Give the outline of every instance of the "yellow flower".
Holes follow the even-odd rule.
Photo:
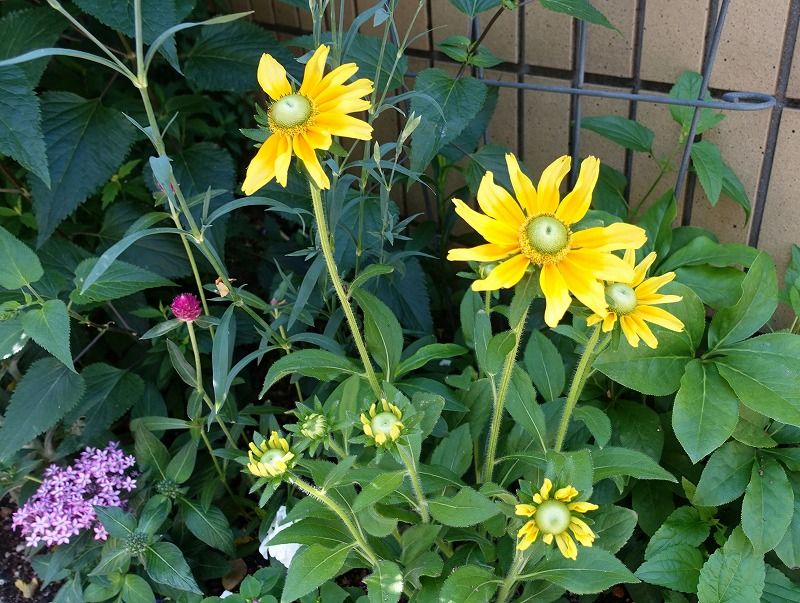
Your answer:
[[[515,157],[507,153],[506,161],[515,197],[494,183],[492,172],[486,172],[476,196],[483,214],[471,209],[461,200],[453,199],[458,214],[488,242],[477,247],[450,250],[448,260],[490,262],[504,260],[492,270],[486,278],[473,282],[473,291],[484,291],[511,287],[520,281],[529,265],[541,266],[539,281],[546,300],[545,322],[552,327],[556,326],[572,302],[570,293],[596,313],[606,315],[606,304],[601,280],[621,281],[632,277],[631,268],[611,252],[615,250],[640,248],[646,240],[645,231],[637,226],[621,223],[572,232],[571,227],[587,214],[599,172],[599,159],[590,156],[583,161],[575,188],[561,200],[559,186],[570,168],[570,158],[566,156],[559,158],[543,171],[537,189],[522,172]]]
[[[398,407],[383,399],[380,402],[382,411],[378,413],[379,407],[373,402],[368,412],[360,415],[363,430],[366,436],[374,441],[377,446],[382,446],[388,443],[396,441],[400,436],[404,426],[402,422],[402,413]]]
[[[263,440],[259,446],[250,441],[248,455],[250,461],[247,466],[249,472],[258,477],[274,478],[282,476],[290,467],[295,456],[290,450],[288,442],[285,438],[280,437],[277,432],[272,431],[269,440]]]
[[[571,531],[574,538],[584,546],[591,547],[596,535],[581,517],[584,513],[598,509],[598,505],[584,501],[570,502],[580,494],[572,485],[557,490],[551,500],[550,495],[553,485],[546,477],[540,490],[532,496],[535,504],[518,504],[515,508],[516,515],[535,518],[526,523],[519,531],[517,549],[524,551],[537,539],[541,531],[543,542],[548,545],[555,541],[563,557],[575,560],[578,552],[573,537],[567,532]]]
[[[656,349],[658,341],[646,323],[650,322],[676,332],[684,330],[684,324],[676,317],[655,305],[681,302],[682,296],[659,294],[658,289],[675,279],[675,272],[670,272],[657,277],[645,279],[647,271],[656,259],[656,253],[652,252],[635,266],[635,252],[629,249],[625,254],[624,261],[634,269],[633,278],[622,281],[606,284],[605,293],[608,304],[608,312],[604,317],[596,314],[587,319],[587,324],[592,325],[602,321],[602,330],[610,333],[618,319],[624,336],[632,347],[637,347],[641,338],[650,348]]]
[[[368,110],[371,105],[364,97],[372,92],[373,84],[368,78],[359,79],[349,84],[344,83],[358,71],[356,63],[343,64],[323,77],[329,47],[323,45],[318,48],[306,65],[303,80],[299,89],[295,91],[287,78],[285,69],[269,54],[262,54],[257,73],[259,84],[272,100],[268,113],[268,124],[271,132],[248,167],[242,190],[249,196],[274,178],[282,185],[286,186],[289,166],[293,152],[303,163],[310,176],[319,188],[326,189],[331,185],[317,157],[316,149],[328,150],[332,143],[332,136],[341,136],[370,141],[373,127],[366,122],[348,114]]]

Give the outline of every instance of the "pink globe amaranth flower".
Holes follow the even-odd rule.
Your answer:
[[[175,297],[171,305],[171,310],[175,317],[180,320],[186,322],[192,322],[199,318],[202,313],[202,308],[199,299],[194,295],[190,293],[182,293]]]

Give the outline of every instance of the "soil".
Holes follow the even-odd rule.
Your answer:
[[[60,588],[60,584],[51,584],[44,588],[40,588],[34,572],[25,554],[26,550],[18,533],[11,528],[11,515],[17,507],[7,499],[0,500],[0,603],[51,603]]]

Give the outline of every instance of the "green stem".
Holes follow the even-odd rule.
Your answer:
[[[293,473],[288,473],[288,481],[303,491],[308,495],[316,499],[327,507],[336,514],[348,530],[364,556],[372,567],[378,563],[379,558],[368,543],[363,534],[351,517],[346,511],[323,490],[319,489],[307,482],[297,475]]]
[[[384,397],[380,384],[373,367],[367,349],[354,313],[340,277],[335,262],[331,238],[323,205],[321,191],[312,181],[310,187],[313,210],[317,226],[322,251],[330,278],[346,318],[371,388],[377,399]]]
[[[329,438],[327,444],[340,459],[346,458],[347,454],[341,446],[337,443],[332,435],[329,435]]]
[[[224,473],[216,457],[213,452],[213,449],[204,429],[201,428],[199,431],[205,445],[212,460],[214,466],[219,476],[221,482],[231,497],[236,497],[228,484]]]
[[[599,340],[601,328],[601,324],[597,324],[586,345],[577,367],[570,386],[564,409],[557,433],[553,451],[560,452],[564,442],[572,414],[591,370],[595,355],[595,350]]]
[[[397,450],[407,470],[417,502],[418,511],[423,523],[430,523],[430,516],[428,508],[428,504],[423,491],[421,482],[414,458],[409,446],[398,445]]]
[[[513,592],[521,572],[525,566],[527,559],[525,553],[515,548],[515,555],[510,568],[502,584],[495,603],[505,603]]]
[[[491,421],[482,481],[489,482],[492,478],[502,422],[505,402],[510,384],[516,359],[527,318],[528,308],[526,308],[520,318],[518,323],[514,326],[513,331],[515,337],[514,346],[507,356],[504,365],[500,383],[494,402],[494,407]]]

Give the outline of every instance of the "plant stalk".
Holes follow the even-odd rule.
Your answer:
[[[525,566],[527,559],[525,553],[515,548],[515,555],[508,572],[500,588],[496,601],[496,603],[506,603],[513,592],[521,572]]]
[[[402,445],[398,445],[397,450],[407,470],[417,502],[418,511],[423,523],[430,523],[430,517],[427,500],[426,500],[419,475],[413,455],[409,447]]]

